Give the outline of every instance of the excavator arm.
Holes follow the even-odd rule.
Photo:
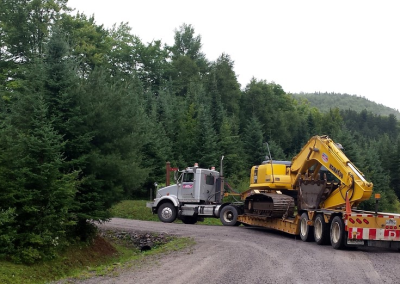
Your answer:
[[[330,209],[339,207],[344,205],[346,201],[346,195],[348,196],[351,206],[355,206],[364,200],[368,200],[372,193],[373,184],[365,179],[362,173],[351,162],[341,150],[341,145],[335,143],[327,136],[314,136],[308,142],[299,153],[299,154],[292,159],[292,163],[290,169],[291,182],[294,189],[301,191],[306,191],[307,185],[316,181],[319,183],[328,183],[328,189],[325,189],[325,196],[321,199],[320,208]],[[319,172],[322,167],[326,168],[332,174],[341,182],[336,183],[327,181],[325,177],[320,177]]]

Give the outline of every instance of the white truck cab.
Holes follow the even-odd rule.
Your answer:
[[[195,163],[195,167],[189,167],[184,170],[179,172],[180,174],[176,181],[176,184],[164,187],[158,190],[154,202],[147,203],[147,207],[152,208],[152,213],[157,213],[160,220],[167,223],[172,222],[177,218],[181,219],[185,223],[192,224],[196,223],[199,219],[206,217],[219,217],[219,209],[221,205],[221,201],[223,196],[223,178],[215,168],[208,169],[200,168]]]

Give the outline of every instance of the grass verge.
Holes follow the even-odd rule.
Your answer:
[[[154,256],[158,256],[187,248],[195,244],[192,238],[178,238],[170,236],[165,244],[154,246],[152,250],[141,252],[139,248],[134,247],[125,240],[110,239],[99,237],[90,245],[78,245],[72,246],[64,253],[52,261],[29,265],[16,264],[4,261],[0,261],[0,283],[9,284],[35,283],[36,284],[47,283],[61,279],[86,279],[96,276],[116,276],[127,267],[131,269],[150,264]],[[56,283],[68,283],[68,280],[64,280]]]
[[[133,246],[126,240],[121,240],[117,238],[99,237],[91,244],[77,244],[70,247],[63,253],[53,260],[32,265],[17,264],[5,261],[0,261],[0,283],[9,284],[36,283],[34,284],[48,283],[59,279],[72,278],[85,279],[95,276],[108,275],[112,276],[116,275],[127,266],[131,269],[137,267],[151,263],[153,256],[173,252],[189,247],[195,243],[191,238],[183,238],[169,237],[168,241],[162,244],[157,244],[150,250],[142,253],[137,246]],[[153,215],[150,209],[145,206],[147,201],[141,200],[126,200],[114,206],[111,211],[114,217],[118,217],[132,219],[150,221],[159,221],[157,215]],[[214,225],[222,225],[218,219],[209,218],[199,224]]]

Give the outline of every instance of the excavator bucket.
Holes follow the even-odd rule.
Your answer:
[[[317,209],[322,200],[322,196],[323,196],[326,190],[326,180],[307,180],[299,179],[299,187],[298,198],[300,209]]]

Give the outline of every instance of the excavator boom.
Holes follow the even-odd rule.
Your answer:
[[[364,200],[368,199],[372,193],[373,184],[367,181],[362,174],[357,168],[346,156],[342,151],[341,145],[335,143],[327,136],[314,136],[309,140],[298,154],[293,158],[291,162],[279,161],[268,161],[252,168],[250,179],[250,188],[248,192],[243,193],[242,199],[246,199],[252,190],[264,190],[264,194],[271,192],[279,192],[298,199],[298,209],[330,209],[342,207],[346,204],[346,196],[348,197],[351,206],[355,206]]]
[[[351,205],[356,205],[365,200],[369,199],[372,193],[373,184],[365,179],[362,173],[352,163],[341,150],[341,145],[335,143],[327,136],[313,136],[298,154],[293,158],[290,170],[290,174],[292,179],[292,183],[295,188],[298,181],[310,179],[322,182],[325,180],[330,188],[330,192],[326,192],[326,199],[321,202],[320,208],[330,209],[339,207],[344,205],[346,200],[347,194]],[[337,178],[337,184],[333,181],[327,181],[325,177],[319,177],[319,170],[323,167]]]

